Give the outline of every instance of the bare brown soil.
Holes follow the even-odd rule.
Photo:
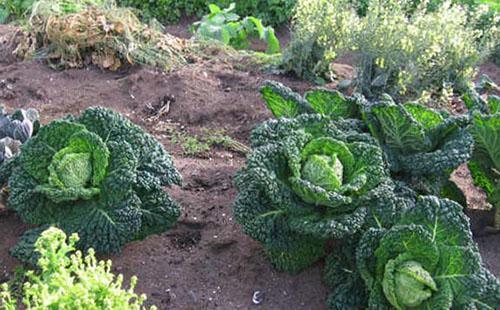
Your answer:
[[[245,156],[220,148],[214,148],[202,158],[185,156],[181,147],[172,141],[173,132],[183,132],[189,135],[200,134],[207,130],[225,130],[226,134],[246,144],[250,132],[255,125],[271,116],[261,100],[258,90],[264,80],[270,78],[282,81],[301,93],[309,87],[307,83],[284,77],[272,76],[263,73],[238,71],[232,64],[213,62],[193,64],[169,74],[138,68],[112,73],[93,68],[57,72],[38,62],[16,62],[3,54],[0,41],[0,102],[10,109],[32,107],[39,110],[44,123],[71,113],[76,114],[90,106],[104,106],[121,112],[156,136],[174,156],[176,166],[184,177],[184,185],[168,190],[183,207],[183,214],[175,230],[127,245],[121,254],[112,256],[115,271],[129,277],[136,274],[139,278],[138,291],[149,295],[149,302],[163,309],[325,309],[326,290],[322,283],[322,262],[296,276],[275,271],[265,259],[260,246],[244,234],[234,219],[231,205],[237,193],[231,182],[235,172],[244,165]],[[12,212],[4,212],[0,207],[0,282],[9,278],[18,262],[8,254],[8,250],[27,228]],[[500,277],[499,235],[478,239],[486,264]],[[169,101],[169,111],[157,119],[145,121],[154,114],[154,107],[162,106]],[[255,291],[265,292],[264,300],[260,306],[252,305],[252,296]],[[0,36],[13,29],[0,26]]]

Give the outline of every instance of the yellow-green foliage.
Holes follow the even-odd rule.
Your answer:
[[[359,27],[359,19],[355,11],[349,6],[349,0],[299,0],[295,9],[295,14],[292,23],[293,30],[291,43],[287,50],[285,50],[282,63],[284,71],[290,71],[303,78],[311,79],[328,71],[330,62],[336,57],[351,46],[351,42],[352,34],[356,32]]]
[[[358,65],[359,75],[359,81],[365,93],[374,94],[385,92],[399,96],[420,96],[424,92],[439,89],[449,83],[457,87],[461,87],[472,79],[475,73],[474,67],[486,54],[493,42],[491,36],[497,29],[488,29],[490,35],[486,36],[483,31],[473,28],[472,24],[475,17],[462,7],[446,2],[434,11],[430,12],[425,9],[425,1],[414,12],[409,18],[405,7],[405,1],[381,0],[373,0],[368,10],[366,17],[361,20],[360,30],[354,39],[353,46],[360,56]]]
[[[478,27],[488,7],[481,7],[472,11],[446,1],[433,10],[427,10],[428,1],[422,1],[420,5],[410,10],[413,0],[370,0],[366,16],[358,17],[354,11],[354,6],[345,0],[299,0],[294,19],[293,36],[290,47],[284,54],[284,70],[293,72],[302,77],[308,78],[325,75],[329,72],[329,63],[345,51],[352,51],[356,53],[355,64],[358,75],[358,85],[366,95],[375,96],[385,92],[401,97],[418,97],[427,92],[433,92],[449,85],[460,87],[469,82],[474,75],[474,66],[488,54],[499,39],[498,22],[489,21],[489,27],[484,28]],[[493,19],[499,19],[498,15],[493,15]]]
[[[67,239],[63,231],[55,228],[50,228],[41,234],[35,245],[36,249],[41,256],[38,262],[39,272],[30,271],[26,274],[28,281],[23,285],[22,302],[26,309],[59,309],[63,310],[76,309],[146,309],[142,306],[147,296],[140,296],[133,292],[137,282],[136,276],[131,279],[129,289],[123,289],[123,278],[120,274],[117,278],[111,271],[111,261],[97,261],[93,250],[89,250],[88,254],[85,258],[80,251],[74,252],[78,237],[75,233]],[[16,309],[16,305],[8,290],[7,284],[3,284],[0,290],[0,309],[12,310]]]

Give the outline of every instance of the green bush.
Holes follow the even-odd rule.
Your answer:
[[[22,18],[31,8],[35,0],[0,0],[0,24],[5,23],[12,19]]]
[[[359,22],[357,14],[350,6],[347,0],[299,0],[297,4],[292,22],[292,39],[289,45],[283,54],[282,69],[287,72],[292,72],[298,76],[310,80],[314,80],[318,77],[324,77],[329,70],[329,66],[330,62],[351,47],[352,33],[356,32],[359,27]]]
[[[196,36],[201,39],[208,40],[216,40],[233,47],[237,49],[245,49],[250,47],[250,42],[249,38],[254,37],[259,39],[267,43],[267,53],[272,54],[279,53],[280,49],[280,43],[276,36],[273,28],[269,26],[265,27],[260,19],[252,16],[248,16],[242,19],[238,15],[233,12],[236,4],[232,3],[229,7],[225,9],[220,8],[214,4],[209,5],[210,13],[204,16],[202,20],[193,24],[196,30]]]
[[[364,94],[373,97],[386,93],[398,97],[419,97],[428,93],[434,93],[448,87],[460,88],[469,83],[475,73],[475,66],[490,53],[494,42],[499,38],[498,15],[491,15],[487,21],[483,19],[486,13],[481,10],[471,12],[460,6],[446,2],[429,11],[424,4],[416,7],[410,15],[408,6],[411,1],[378,0],[370,1],[366,16],[359,18],[354,11],[355,7],[346,0],[299,0],[293,23],[293,39],[283,58],[284,71],[291,71],[301,77],[311,79],[319,75],[325,77],[329,72],[329,65],[334,58],[346,51],[354,51],[356,56],[355,65],[357,72],[357,84]]]
[[[207,4],[215,4],[221,7],[226,7],[232,2],[236,2],[236,13],[242,16],[252,15],[260,19],[266,24],[270,24],[274,26],[282,25],[286,23],[290,20],[294,6],[297,0],[213,0],[209,1],[203,0],[153,0],[149,1],[135,0],[118,0],[119,5],[134,7],[140,10],[145,18],[155,18],[162,22],[173,23],[178,22],[182,15],[200,17],[208,12]]]
[[[94,251],[90,249],[84,258],[81,251],[75,252],[75,245],[78,240],[78,235],[74,234],[67,238],[63,231],[55,228],[50,228],[43,232],[35,244],[36,251],[41,255],[37,264],[38,272],[30,271],[26,273],[27,281],[22,288],[22,303],[28,309],[125,309],[146,309],[143,305],[146,299],[145,295],[138,296],[134,291],[137,281],[137,277],[131,277],[130,288],[123,290],[123,275],[115,276],[111,271],[111,261],[97,261]],[[0,309],[15,310],[18,305],[10,293],[7,284],[3,284],[0,289]]]

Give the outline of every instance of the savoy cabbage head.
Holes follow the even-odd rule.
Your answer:
[[[270,258],[279,269],[297,271],[309,265],[324,254],[324,242],[332,238],[342,238],[356,234],[369,218],[375,221],[383,221],[396,213],[394,209],[400,207],[394,196],[394,184],[390,179],[383,158],[382,151],[370,136],[351,129],[350,124],[342,122],[332,123],[329,118],[318,115],[303,114],[293,119],[283,118],[266,122],[252,132],[252,142],[254,149],[248,159],[246,168],[242,169],[236,177],[236,183],[239,193],[234,207],[236,217],[246,233],[263,244]]]
[[[10,191],[9,206],[16,211],[26,223],[38,225],[55,225],[67,233],[78,233],[80,237],[79,246],[84,249],[93,248],[100,253],[116,252],[126,243],[153,233],[163,232],[173,226],[180,213],[178,206],[163,189],[165,185],[180,184],[182,178],[173,165],[172,158],[166,152],[158,141],[118,113],[102,108],[88,108],[78,117],[70,117],[64,120],[57,120],[41,128],[38,134],[23,145],[21,154],[15,158],[15,164],[8,181],[8,186]]]
[[[365,232],[357,247],[356,256],[357,269],[365,284],[365,288],[357,286],[357,290],[364,293],[368,287],[369,299],[365,301],[370,309],[497,309],[500,305],[500,284],[482,265],[480,254],[472,238],[467,217],[463,213],[462,207],[453,201],[432,196],[420,196],[415,207],[408,210],[394,226],[388,229],[380,228],[372,228]],[[366,304],[360,303],[357,307],[366,308]]]

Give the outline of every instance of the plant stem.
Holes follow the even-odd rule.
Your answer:
[[[274,211],[270,211],[266,213],[260,215],[260,217],[264,217],[276,215],[280,215],[285,213],[285,211],[283,210],[272,210]]]

